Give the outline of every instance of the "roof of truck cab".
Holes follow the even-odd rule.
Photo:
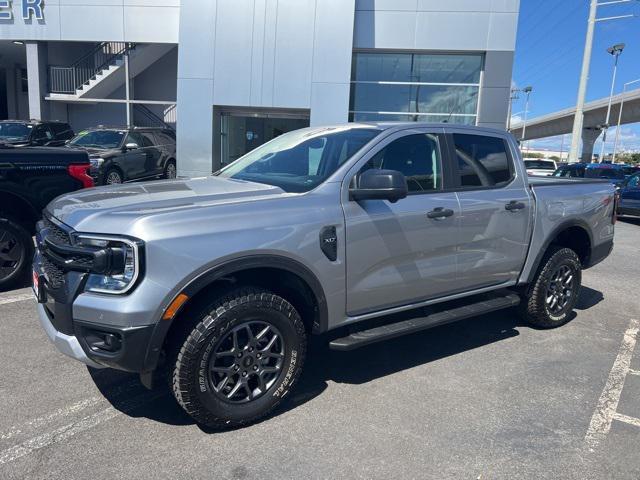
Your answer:
[[[459,130],[467,130],[471,133],[481,134],[486,133],[502,135],[511,135],[506,130],[487,127],[458,124],[453,123],[415,122],[353,122],[331,125],[319,128],[331,128],[362,127],[375,128],[382,131],[391,130],[401,130],[413,128],[434,128],[432,129],[449,128]]]

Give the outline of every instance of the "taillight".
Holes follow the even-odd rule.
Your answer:
[[[78,180],[83,184],[83,188],[89,188],[94,186],[93,178],[89,174],[90,164],[88,163],[86,164],[73,164],[68,166],[68,172],[70,176]]]

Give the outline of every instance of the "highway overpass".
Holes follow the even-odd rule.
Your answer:
[[[528,120],[524,140],[538,139],[570,133],[572,131],[575,112],[575,106],[553,113]],[[609,97],[586,103],[584,109],[584,122],[582,136],[583,144],[582,161],[591,161],[594,143],[601,133],[599,126],[605,123],[606,113]],[[621,123],[624,124],[640,122],[640,88],[625,93],[622,119]],[[613,97],[610,123],[611,127],[617,124],[622,96],[621,93]],[[511,131],[518,139],[522,138],[522,121],[512,125]],[[613,141],[611,134],[609,138]]]

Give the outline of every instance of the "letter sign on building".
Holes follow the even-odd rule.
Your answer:
[[[22,0],[22,18],[25,20],[29,20],[33,19],[40,20],[44,20],[44,0]],[[12,20],[13,14],[11,9],[12,0],[0,0],[0,20]]]

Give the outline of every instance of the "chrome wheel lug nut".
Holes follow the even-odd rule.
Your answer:
[[[245,370],[243,373],[242,371],[242,376],[245,377],[247,376],[247,372]]]
[[[239,366],[238,365],[234,365],[234,367],[233,367],[235,371],[238,371],[239,370]]]
[[[256,355],[258,359],[262,358],[262,354],[261,353],[257,353],[257,355]]]
[[[253,367],[254,372],[255,371],[259,370],[258,369],[258,368],[255,364]]]

